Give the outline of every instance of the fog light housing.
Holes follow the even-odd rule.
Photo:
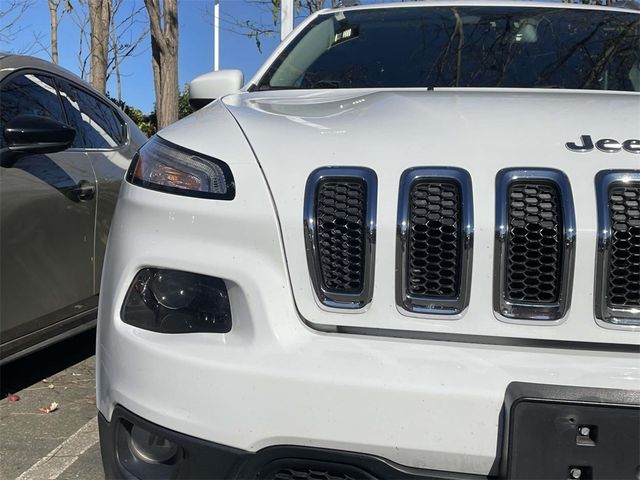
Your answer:
[[[152,433],[137,425],[133,425],[129,434],[129,448],[132,454],[138,459],[147,463],[157,464],[170,462],[179,453],[179,446],[175,443],[165,438]]]
[[[186,454],[183,447],[174,436],[145,421],[131,421],[127,419],[121,418],[116,420],[116,435],[115,442],[116,456],[122,468],[130,473],[123,478],[135,478],[143,480],[155,480],[163,478],[176,478],[178,473],[183,467]]]
[[[231,331],[231,312],[227,289],[224,281],[218,278],[182,271],[152,268],[145,268],[136,275],[127,293],[121,314],[122,319],[125,323],[148,330],[163,333],[185,333],[200,332],[225,333]]]

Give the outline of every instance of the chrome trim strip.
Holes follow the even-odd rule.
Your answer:
[[[442,332],[421,331],[349,326],[337,326],[334,330],[326,333],[337,334],[366,335],[376,337],[392,338],[439,342],[449,342],[461,344],[476,344],[514,347],[537,348],[594,351],[640,353],[640,347],[636,344],[614,343],[604,341],[600,342],[532,338],[504,337],[488,335],[465,334]],[[303,319],[306,325],[316,330],[324,332],[322,326]]]
[[[416,167],[404,171],[400,179],[397,221],[396,264],[396,303],[401,310],[429,317],[457,319],[469,305],[472,266],[474,221],[473,216],[473,197],[471,176],[466,170],[450,167]],[[460,192],[460,224],[461,246],[459,265],[460,271],[458,296],[453,299],[445,299],[434,296],[415,296],[408,293],[407,280],[407,275],[410,210],[410,199],[411,189],[417,180],[452,181],[458,184]]]
[[[611,222],[609,204],[609,192],[611,187],[632,183],[640,183],[640,170],[605,170],[599,172],[595,179],[598,219],[598,225],[594,290],[594,310],[596,321],[600,326],[611,329],[628,329],[635,330],[640,329],[640,308],[629,307],[625,308],[610,307],[608,299],[609,259],[609,251],[611,244]]]
[[[575,257],[576,228],[574,207],[571,186],[567,177],[563,172],[553,169],[532,168],[520,169],[502,169],[496,177],[495,231],[493,303],[494,314],[498,319],[509,323],[532,324],[559,324],[570,308],[573,281]],[[507,244],[509,234],[508,191],[510,183],[519,180],[537,180],[551,182],[557,187],[560,197],[563,224],[562,241],[562,269],[558,301],[552,304],[545,304],[507,301],[505,287]]]
[[[311,281],[318,300],[322,306],[329,310],[333,309],[346,310],[360,310],[367,306],[372,300],[374,277],[377,202],[377,176],[373,170],[363,167],[323,167],[312,172],[306,183],[304,205],[304,226],[307,261]],[[365,220],[366,225],[365,238],[365,257],[362,292],[356,294],[347,294],[329,291],[323,288],[322,284],[319,254],[317,246],[317,233],[315,213],[316,198],[318,186],[321,181],[329,178],[334,179],[346,179],[353,178],[365,181],[367,194]]]

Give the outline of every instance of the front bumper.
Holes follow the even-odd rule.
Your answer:
[[[637,390],[640,383],[640,370],[637,353],[506,345],[495,345],[367,336],[312,330],[301,320],[293,301],[275,215],[266,188],[242,192],[233,202],[222,203],[177,197],[124,184],[111,231],[102,285],[98,327],[98,408],[105,419],[110,421],[118,405],[166,429],[247,452],[258,452],[270,447],[288,445],[355,452],[376,457],[411,468],[484,475],[497,473],[501,433],[500,416],[508,384],[516,382]],[[233,329],[227,334],[162,334],[139,329],[121,322],[120,311],[127,289],[136,273],[144,267],[170,268],[223,278],[227,284],[233,313]],[[261,185],[254,163],[233,165],[237,185]]]
[[[116,407],[109,423],[102,415],[98,415],[101,448],[105,477],[109,479],[127,479],[158,478],[211,479],[230,479],[301,480],[306,479],[347,480],[370,480],[391,478],[401,480],[479,480],[487,477],[407,468],[372,455],[320,448],[283,445],[269,447],[253,452],[233,448],[212,442],[208,442],[172,431],[149,422],[120,407]],[[145,463],[131,455],[127,446],[127,426],[133,424],[138,425],[181,446],[176,459],[163,465]]]
[[[507,389],[501,417],[501,451],[496,460],[497,477],[515,479],[562,478],[578,479],[609,478],[632,478],[640,472],[640,392],[541,385],[513,382]],[[438,479],[479,480],[485,476],[404,467],[374,455],[323,448],[288,445],[275,445],[251,452],[197,439],[154,424],[117,405],[109,422],[99,413],[100,440],[106,477],[112,479],[180,478],[288,480],[358,480],[395,479],[433,480]],[[134,430],[144,433],[145,445],[158,444],[169,447],[171,455],[165,455],[166,449],[161,449],[162,461],[153,461],[154,454],[142,454],[132,440]]]

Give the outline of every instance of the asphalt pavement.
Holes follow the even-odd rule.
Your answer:
[[[0,368],[0,478],[24,480],[49,479],[69,480],[74,479],[92,480],[105,479],[100,458],[96,418],[95,383],[95,330],[91,330]]]

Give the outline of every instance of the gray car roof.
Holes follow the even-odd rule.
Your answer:
[[[99,92],[94,88],[89,83],[73,73],[63,68],[48,61],[31,56],[0,52],[0,80],[17,70],[28,69],[33,69],[61,77],[81,85],[85,89],[90,91],[104,100],[121,112],[124,116],[128,118],[121,108],[108,98],[106,95]]]
[[[67,79],[76,83],[80,83],[83,87],[106,99],[106,95],[102,94],[95,89],[87,82],[68,70],[48,61],[31,56],[0,52],[0,80],[6,76],[17,70],[28,69],[34,69],[43,71]]]

